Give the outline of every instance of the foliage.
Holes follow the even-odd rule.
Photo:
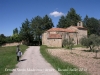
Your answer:
[[[20,42],[21,41],[21,37],[20,39],[19,34],[14,34],[10,37],[12,38],[13,42]]]
[[[13,31],[13,34],[18,34],[18,29],[16,27]]]
[[[39,16],[37,16],[31,20],[31,24],[32,30],[34,37],[34,39],[39,41],[40,40],[40,36],[43,32],[42,27],[42,18]]]
[[[99,36],[95,35],[96,34],[92,34],[88,37],[83,37],[80,41],[80,42],[82,45],[88,47],[86,48],[90,48],[90,51],[94,51],[94,47],[97,46],[99,46],[100,44],[99,42],[100,40]]]
[[[100,37],[96,35],[96,39],[94,41],[94,45],[97,46],[93,49],[95,49],[96,56],[95,56],[97,59],[97,54],[100,50]]]
[[[24,43],[28,45],[30,41],[33,41],[34,37],[33,36],[33,32],[32,34],[30,23],[28,19],[27,19],[22,23],[22,27],[20,27],[19,37],[22,39],[20,40],[22,40],[27,43]]]
[[[0,37],[0,45],[4,44],[6,41],[6,36],[3,34],[1,34]]]
[[[40,51],[42,55],[54,68],[59,72],[60,72],[61,75],[90,75],[88,74],[87,73],[82,71],[78,71],[78,68],[75,66],[67,62],[65,62],[62,60],[56,57],[51,55],[48,51],[47,49],[49,48],[46,46],[41,46],[40,49]],[[77,71],[74,71],[75,70],[73,69],[77,69]],[[60,69],[63,70],[63,71],[60,71]],[[70,70],[74,70],[72,71]],[[67,70],[68,71],[66,71],[66,70]],[[64,71],[64,70],[65,70],[65,71]]]
[[[75,25],[76,26],[78,21],[81,21],[81,18],[79,14],[77,14],[74,8],[70,8],[70,12],[69,10],[68,13],[66,17],[68,20],[69,18],[69,25]]]
[[[71,38],[67,39],[64,39],[63,42],[63,47],[67,47],[67,48],[72,50],[74,44],[74,40]]]
[[[66,20],[65,16],[61,16],[61,18],[59,20],[57,27],[62,28],[66,28],[67,27],[66,24]]]
[[[85,16],[83,23],[84,21],[84,25],[88,30],[88,35],[95,34],[100,35],[99,30],[100,32],[100,25],[99,20],[98,20],[95,18],[94,17],[90,18],[86,15],[86,18]]]
[[[47,30],[53,27],[54,27],[52,20],[48,15],[46,15],[43,17],[43,21],[42,30],[46,31]]]
[[[34,37],[34,38],[36,41],[40,41],[41,40],[41,36],[43,32],[53,27],[54,26],[52,22],[52,19],[47,16],[49,15],[45,15],[43,18],[39,16],[37,16],[31,20],[31,26]]]
[[[81,18],[79,14],[77,14],[74,8],[70,8],[70,12],[69,10],[68,13],[66,16],[62,16],[59,20],[57,27],[61,28],[65,28],[70,26],[71,25],[75,25],[76,26],[78,21],[81,21]]]
[[[90,48],[90,51],[93,51],[94,46],[95,48],[94,41],[96,37],[94,34],[92,35],[88,36],[90,37],[85,37],[81,38],[80,42],[82,45],[88,47],[86,48]]]
[[[83,37],[80,42],[81,42],[82,45],[87,47],[91,49],[89,50],[92,51],[96,53],[96,57],[97,59],[97,54],[100,49],[100,36],[93,34],[92,34],[88,37]]]

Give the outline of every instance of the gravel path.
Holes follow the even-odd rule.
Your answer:
[[[17,65],[16,64],[17,68],[13,70],[16,70],[14,71],[9,75],[61,75],[57,72],[59,71],[57,71],[47,62],[45,60],[40,53],[40,47],[38,46],[30,46],[23,55],[21,59],[19,60],[21,60]]]

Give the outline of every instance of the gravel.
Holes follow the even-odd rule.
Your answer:
[[[17,64],[15,69],[13,69],[13,72],[9,75],[60,75],[58,71],[57,71],[44,59],[40,53],[40,47],[38,46],[29,46],[29,47],[25,52],[21,58],[20,60],[22,61],[18,62],[18,64]]]

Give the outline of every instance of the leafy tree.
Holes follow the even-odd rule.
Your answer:
[[[21,38],[19,36],[19,32],[17,28],[16,27],[13,31],[13,35],[11,37],[14,43],[15,42],[20,42],[21,40]]]
[[[88,15],[86,15],[83,21],[84,27],[88,28],[87,27],[87,22],[89,18]]]
[[[14,34],[10,37],[12,38],[13,42],[20,42],[21,41],[21,37],[20,39],[19,34]]]
[[[34,40],[33,39],[33,35],[31,29],[30,23],[28,19],[26,19],[25,22],[22,23],[22,27],[20,27],[20,30],[19,35],[22,41],[23,39],[24,43],[28,45],[30,41]]]
[[[96,46],[95,43],[95,39],[98,37],[94,34],[92,34],[88,37],[85,37],[81,38],[80,42],[82,45],[88,47],[86,48],[90,48],[90,51],[94,51],[94,47]]]
[[[3,34],[0,34],[0,45],[4,44],[6,42],[5,38],[7,37]]]
[[[16,27],[13,31],[13,34],[18,34],[18,29]]]
[[[68,43],[68,39],[64,39],[63,42],[63,47],[66,47]]]
[[[47,30],[53,27],[54,27],[52,20],[48,15],[45,15],[43,18],[42,22],[43,22],[42,26],[42,30],[46,31]]]
[[[72,49],[74,45],[74,42],[72,38],[68,38],[70,39],[64,39],[63,42],[63,46],[68,48],[71,49],[71,53],[72,53]]]
[[[94,45],[96,46],[95,48],[96,52],[95,50],[96,56],[95,56],[97,59],[97,54],[100,50],[100,37],[96,35],[95,37],[97,38],[94,40]]]
[[[81,40],[81,44],[85,46],[88,46],[86,47],[91,49],[89,50],[94,52],[95,50],[96,56],[95,56],[97,59],[97,54],[100,49],[100,37],[98,35],[92,34],[88,37],[83,37]]]
[[[66,21],[65,16],[61,16],[61,18],[59,20],[57,27],[62,28],[68,27],[66,25]]]
[[[84,19],[85,28],[86,26],[88,30],[88,35],[94,34],[98,34],[96,35],[100,34],[99,31],[100,31],[99,27],[100,28],[99,20],[95,19],[97,18],[91,17],[93,18],[88,18],[88,17],[87,15]]]
[[[68,23],[67,22],[68,26],[73,25],[75,25],[76,26],[78,21],[81,21],[81,16],[78,14],[76,12],[74,8],[70,8],[70,12],[69,10],[68,13],[66,16],[66,20]]]
[[[78,21],[81,21],[81,16],[78,14],[76,12],[74,8],[70,8],[70,11],[67,12],[69,13],[65,16],[61,16],[61,18],[59,20],[57,27],[61,28],[65,28],[71,26],[69,25],[73,25],[76,26]]]
[[[55,26],[53,24],[51,17],[50,19],[46,14],[43,18],[39,16],[37,16],[31,20],[32,33],[33,31],[35,38],[35,40],[40,41],[41,41],[41,36],[43,32]]]
[[[43,32],[42,27],[45,28],[41,25],[43,24],[42,19],[40,16],[37,16],[31,20],[31,23],[32,31],[34,34],[34,39],[38,41],[40,41],[41,35]]]

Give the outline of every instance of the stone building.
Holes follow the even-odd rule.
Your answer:
[[[84,36],[87,36],[87,29],[83,27],[83,24],[80,20],[77,24],[77,26],[71,26],[67,28],[52,28],[46,31],[42,34],[42,45],[47,45],[49,47],[62,47],[62,43],[64,39],[67,39],[72,38],[74,42],[76,45],[79,44],[79,40]]]

